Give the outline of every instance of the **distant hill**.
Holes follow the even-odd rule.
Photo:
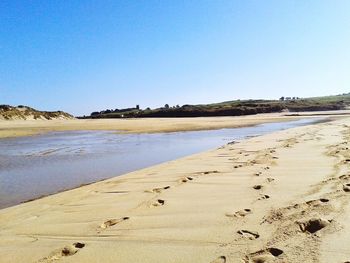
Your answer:
[[[94,112],[89,116],[79,117],[82,118],[128,118],[151,117],[194,117],[217,116],[233,116],[248,115],[262,113],[269,113],[287,111],[291,112],[310,111],[318,111],[339,110],[346,109],[350,104],[350,93],[340,95],[308,98],[288,97],[282,97],[278,100],[238,100],[209,104],[174,106],[172,107],[166,104],[164,107],[153,109],[148,108],[143,110],[138,107],[138,104],[135,108],[119,109],[110,109]]]
[[[7,105],[0,105],[0,120],[43,120],[64,119],[71,119],[75,118],[71,115],[67,113],[60,111],[51,111],[53,112],[45,111],[39,111],[29,107],[21,105],[16,107]]]

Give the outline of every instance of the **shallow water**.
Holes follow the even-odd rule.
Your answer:
[[[234,140],[239,140],[251,136],[260,135],[293,127],[306,125],[319,122],[321,118],[313,118],[296,121],[264,124],[252,127],[214,130],[150,134],[120,134],[104,131],[85,131],[53,132],[48,134],[35,136],[4,139],[0,139],[0,208],[6,207],[17,204],[26,200],[35,198],[103,179],[109,178],[142,168],[188,155],[215,148]]]

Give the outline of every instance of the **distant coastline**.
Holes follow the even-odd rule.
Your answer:
[[[194,117],[234,116],[252,115],[256,114],[265,113],[292,112],[304,112],[344,110],[350,105],[350,93],[339,95],[309,98],[287,97],[282,97],[278,100],[237,100],[218,103],[209,104],[174,106],[170,106],[166,104],[162,107],[154,109],[147,108],[142,110],[137,104],[134,108],[116,109],[107,109],[105,110],[92,112],[89,116],[82,116],[77,118],[84,119],[117,118],[144,118],[155,117],[159,118]]]

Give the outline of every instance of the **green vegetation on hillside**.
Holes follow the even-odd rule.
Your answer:
[[[167,104],[164,107],[153,109],[148,108],[143,110],[138,107],[138,105],[134,108],[120,109],[112,110],[110,109],[98,112],[93,112],[90,116],[82,118],[120,118],[155,117],[191,117],[214,116],[234,116],[287,111],[291,112],[310,111],[341,110],[350,105],[350,93],[341,95],[309,98],[286,97],[282,97],[278,100],[238,100],[209,104],[175,106],[171,107]]]

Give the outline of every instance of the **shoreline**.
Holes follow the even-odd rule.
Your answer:
[[[37,192],[41,190],[36,190],[36,195],[31,197],[23,198],[17,202],[12,202],[8,204],[2,205],[3,203],[0,202],[0,210],[6,208],[14,206],[23,203],[27,203],[36,200],[40,199],[56,194],[71,190],[84,186],[103,181],[132,172],[145,168],[160,164],[164,162],[171,161],[195,154],[201,153],[217,149],[223,147],[227,144],[232,144],[237,143],[243,140],[249,139],[278,131],[279,130],[284,130],[295,127],[299,127],[332,121],[327,118],[316,118],[314,119],[310,119],[284,122],[280,122],[275,124],[281,125],[285,125],[283,123],[291,125],[290,127],[281,127],[276,130],[270,130],[265,132],[257,127],[257,132],[248,132],[247,130],[245,137],[236,138],[237,135],[232,134],[233,129],[227,129],[231,131],[231,133],[226,135],[218,143],[207,148],[172,158],[159,161],[156,161],[156,165],[152,162],[148,165],[141,167],[136,167],[127,171],[120,173],[114,171],[110,172],[110,174],[103,178],[97,178],[93,181],[84,182],[84,181],[78,184],[55,190],[49,193],[43,193]],[[298,124],[292,125],[290,123],[298,122],[302,121],[302,124]],[[55,179],[51,179],[51,184],[55,184]],[[81,175],[84,175],[84,172],[80,171]],[[17,189],[17,192],[21,192],[21,189]],[[265,124],[269,127],[269,122]],[[228,136],[230,137],[230,141],[228,140]],[[138,156],[134,153],[134,157]],[[156,154],[153,158],[157,158]],[[65,172],[64,168],[61,172]],[[31,192],[29,187],[27,190]],[[48,151],[54,150],[53,148]],[[240,130],[240,128],[236,128],[236,129]],[[90,160],[94,162],[94,159]],[[4,195],[4,201],[6,198]],[[228,130],[226,129],[220,129],[223,130]],[[263,125],[260,124],[256,126]]]
[[[346,148],[350,143],[350,117],[330,122],[294,128],[247,139],[240,142],[154,166],[26,203],[0,210],[1,237],[0,248],[4,262],[53,262],[64,257],[67,262],[171,262],[249,262],[260,260],[282,262],[314,262],[345,261],[350,259],[348,254],[332,254],[326,244],[331,244],[332,251],[344,250],[346,245],[336,240],[348,240],[349,232],[341,230],[350,227],[345,215],[350,215],[350,205],[347,190],[349,168],[347,162],[349,155]],[[314,233],[308,232],[308,223],[321,225]],[[65,250],[73,251],[66,255]]]
[[[336,111],[334,112],[322,112],[327,115],[319,116],[320,112],[314,112],[298,113],[298,115],[287,116],[285,113],[275,113],[251,115],[227,117],[208,117],[186,118],[155,118],[133,119],[121,119],[77,120],[32,120],[22,121],[18,120],[12,121],[0,121],[0,138],[6,138],[26,136],[30,136],[55,131],[101,130],[114,131],[118,133],[151,133],[172,132],[187,131],[210,130],[228,128],[235,128],[252,126],[265,123],[288,121],[302,119],[302,118],[323,117],[341,118],[350,113],[350,111]]]

